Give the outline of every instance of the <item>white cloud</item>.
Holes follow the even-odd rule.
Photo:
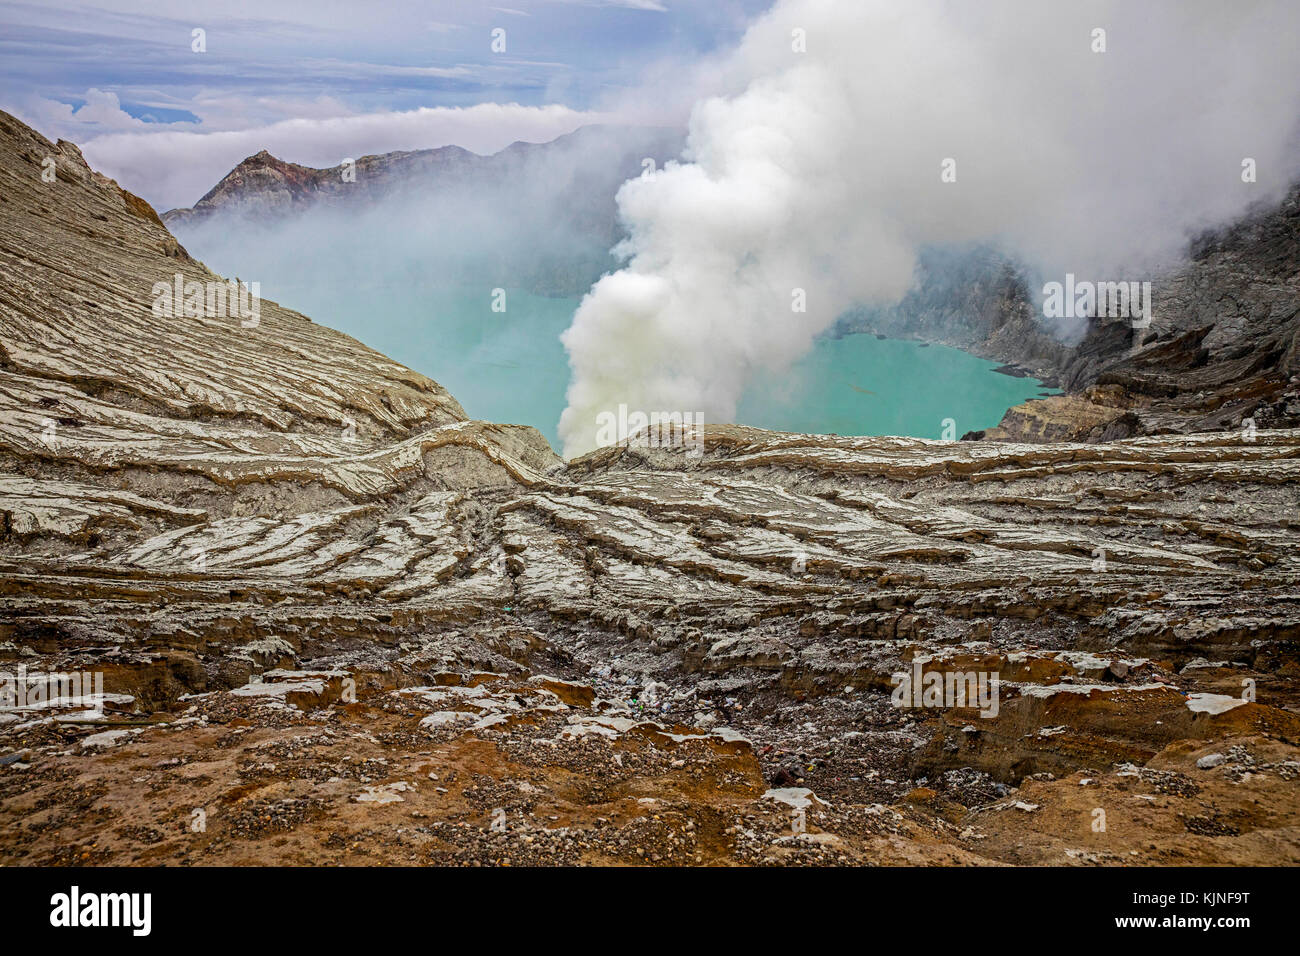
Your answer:
[[[514,104],[481,104],[462,108],[423,108],[414,110],[286,120],[254,128],[209,132],[176,129],[176,123],[164,131],[122,132],[97,136],[80,144],[90,165],[117,179],[124,187],[143,196],[161,210],[193,204],[241,160],[264,149],[284,160],[314,167],[336,166],[344,158],[391,151],[457,145],[481,154],[490,154],[518,140],[544,142],[587,124],[613,120],[606,114],[578,111],[559,105],[531,107]]]
[[[73,119],[77,122],[118,129],[137,129],[148,125],[143,121],[131,116],[121,109],[119,97],[114,93],[92,88],[86,92],[86,102],[74,112]]]
[[[37,96],[22,97],[14,106],[15,115],[47,135],[79,142],[87,131],[101,132],[144,129],[152,125],[130,115],[121,109],[119,97],[114,93],[92,88],[85,92],[83,105],[75,107],[70,104]]]

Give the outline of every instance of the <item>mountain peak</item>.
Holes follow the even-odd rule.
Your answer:
[[[283,162],[276,157],[265,148],[255,154],[244,159],[239,165],[254,164],[266,164],[268,163],[279,164]]]

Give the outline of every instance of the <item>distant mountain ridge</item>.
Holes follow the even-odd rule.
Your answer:
[[[166,211],[161,219],[184,240],[203,248],[202,228],[270,228],[329,211],[358,215],[392,202],[396,216],[408,214],[415,205],[458,225],[466,245],[454,254],[467,261],[458,271],[473,273],[507,269],[526,289],[548,295],[579,295],[615,263],[608,251],[622,239],[615,196],[622,183],[642,173],[647,158],[659,166],[680,154],[685,142],[684,132],[668,128],[591,125],[545,143],[518,142],[486,157],[456,146],[362,156],[350,168],[343,164],[319,169],[285,161],[264,150],[242,161],[193,206]],[[498,238],[475,245],[485,232],[482,221],[462,226],[478,214],[494,222],[517,217],[550,237],[564,236],[566,243],[539,242],[532,236],[513,244]]]
[[[427,150],[399,151],[361,157],[354,161],[355,181],[344,180],[345,163],[326,168],[314,168],[280,159],[265,149],[241,161],[192,207],[172,209],[162,214],[163,221],[170,226],[200,221],[208,217],[236,212],[250,217],[301,211],[318,202],[340,202],[375,198],[412,176],[419,174],[461,176],[477,162],[494,157],[483,157],[456,146],[446,146]]]
[[[346,163],[320,169],[282,160],[265,149],[242,160],[194,205],[165,211],[161,218],[170,227],[234,211],[253,217],[299,211],[318,203],[340,203],[381,198],[405,186],[487,186],[554,154],[596,147],[601,139],[619,141],[617,172],[611,171],[600,185],[616,186],[641,171],[643,158],[653,158],[659,165],[680,153],[685,135],[671,128],[589,125],[542,144],[518,141],[493,154],[481,155],[454,145],[419,150],[397,151],[362,156],[353,161],[354,180],[345,179]]]

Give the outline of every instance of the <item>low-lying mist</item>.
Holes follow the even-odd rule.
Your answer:
[[[319,201],[292,208],[250,205],[173,225],[178,237],[210,265],[262,283],[263,294],[273,299],[287,290],[314,289],[326,295],[332,290],[372,289],[395,301],[432,289],[481,287],[485,303],[493,288],[524,289],[543,295],[569,296],[582,294],[602,273],[618,265],[610,250],[623,236],[616,218],[614,195],[622,182],[642,171],[646,157],[658,164],[681,149],[682,134],[663,129],[593,126],[545,144],[517,144],[487,158],[460,151],[424,172],[393,171],[382,164],[358,165],[356,187],[340,185]],[[370,168],[383,184],[364,182]]]
[[[219,273],[259,282],[261,294],[351,335],[438,380],[454,394],[472,416],[497,421],[521,421],[521,406],[558,448],[555,427],[562,410],[568,369],[560,336],[571,320],[575,302],[601,275],[619,266],[610,250],[624,235],[617,221],[615,195],[622,182],[643,171],[646,158],[658,165],[681,151],[685,131],[650,128],[587,127],[551,143],[515,145],[488,158],[454,150],[427,163],[357,162],[355,184],[330,183],[330,190],[297,209],[257,200],[174,221],[171,228],[190,251]]]

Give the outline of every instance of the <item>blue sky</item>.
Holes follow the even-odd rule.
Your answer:
[[[53,2],[0,5],[0,105],[48,135],[77,141],[91,162],[161,207],[192,203],[238,160],[264,147],[292,161],[332,165],[348,155],[453,143],[487,153],[518,139],[549,139],[594,119],[657,122],[690,104],[667,96],[647,112],[646,88],[735,45],[750,22],[771,5],[771,0],[508,0],[503,4],[457,0],[400,0],[378,3],[325,0],[200,0],[184,5],[128,0],[91,4]],[[192,51],[192,30],[205,30],[206,53]],[[493,30],[505,30],[505,51],[492,51]]]

